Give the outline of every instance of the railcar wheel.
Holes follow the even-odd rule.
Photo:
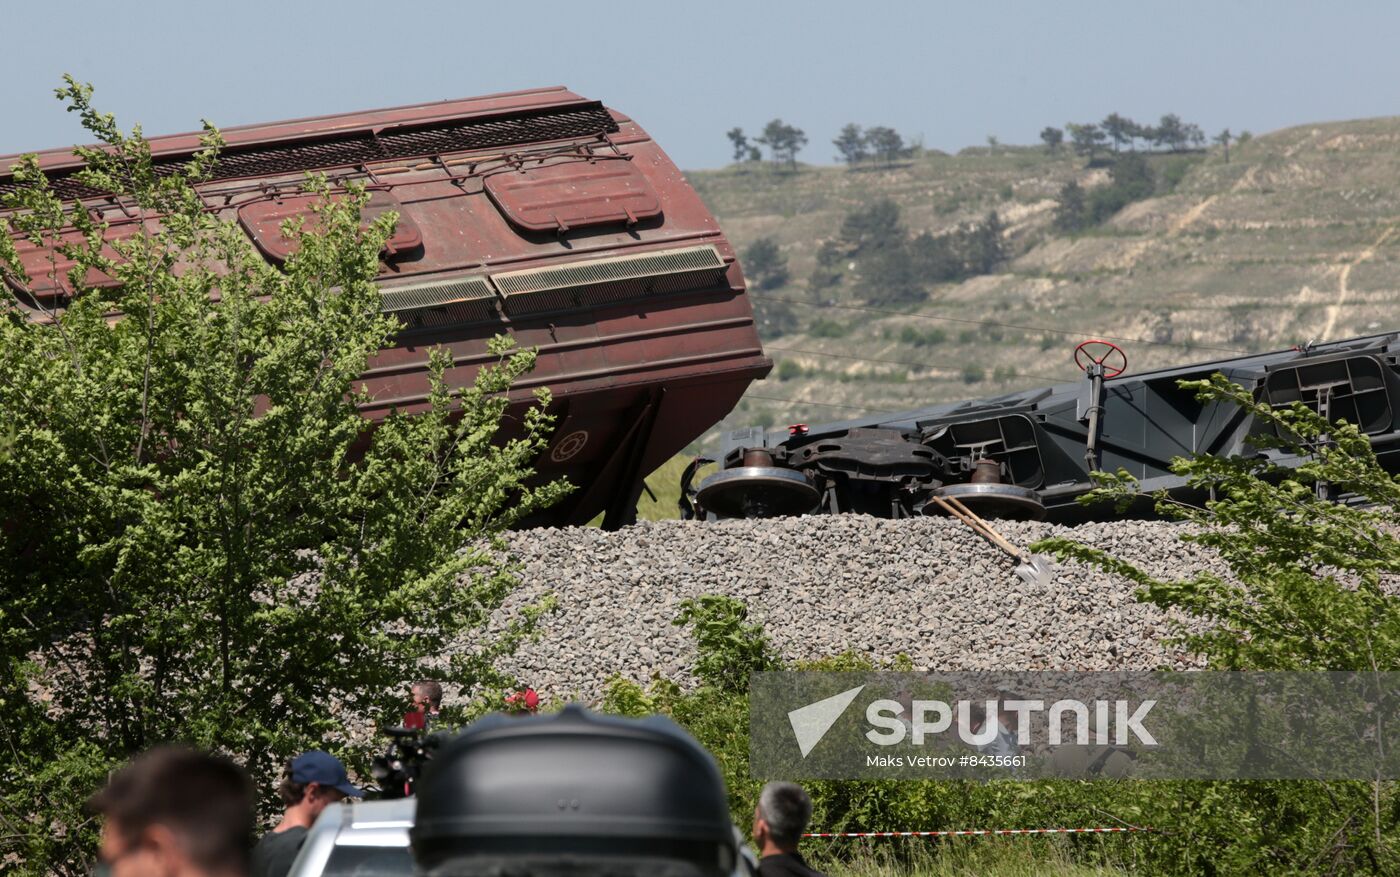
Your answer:
[[[936,496],[956,498],[978,515],[985,518],[1012,520],[1042,520],[1045,516],[1046,510],[1036,491],[1014,485],[982,483],[964,483],[943,486],[932,493]],[[922,512],[927,516],[947,514],[939,504],[931,501],[923,506]]]
[[[697,494],[698,502],[702,507],[723,517],[734,518],[761,518],[800,515],[815,509],[821,495],[810,479],[799,471],[778,467],[741,466],[712,474],[702,482]]]

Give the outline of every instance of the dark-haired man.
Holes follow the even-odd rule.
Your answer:
[[[443,690],[441,684],[432,680],[421,680],[412,684],[410,691],[410,697],[414,710],[423,713],[426,727],[430,728],[438,721],[443,695]]]
[[[248,847],[254,822],[252,785],[244,771],[228,759],[181,747],[167,746],[150,750],[114,774],[105,787],[88,801],[89,807],[104,818],[98,859],[110,877],[242,877],[247,873]]]
[[[810,868],[798,851],[798,845],[811,817],[812,809],[811,799],[799,785],[786,782],[770,782],[762,789],[755,811],[752,833],[755,844],[759,847],[759,872],[762,877],[825,877],[821,873]]]
[[[362,798],[364,792],[350,783],[345,767],[339,760],[323,751],[313,750],[291,759],[285,767],[278,793],[285,806],[284,814],[278,825],[259,840],[253,851],[251,870],[252,877],[285,877],[297,856],[310,828],[327,806],[349,797]]]

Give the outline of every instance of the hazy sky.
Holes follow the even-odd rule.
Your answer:
[[[591,2],[441,3],[149,0],[133,3],[15,3],[0,5],[0,154],[72,144],[82,133],[50,94],[65,70],[97,85],[99,103],[127,124],[140,121],[148,134],[191,130],[203,116],[223,126],[560,84],[625,111],[647,128],[683,168],[718,167],[730,158],[724,131],[737,124],[753,134],[775,115],[806,130],[811,142],[800,158],[824,164],[832,160],[831,140],[842,124],[887,125],[945,151],[983,143],[990,134],[1007,143],[1034,143],[1043,125],[1097,120],[1113,110],[1143,122],[1173,111],[1212,134],[1224,127],[1258,133],[1305,122],[1400,114],[1400,4],[1377,2],[1319,3],[1214,0],[1210,2],[841,2]]]

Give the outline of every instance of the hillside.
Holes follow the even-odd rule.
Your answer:
[[[1151,157],[1158,194],[1127,206],[1090,231],[1067,237],[1053,229],[1055,197],[1066,182],[1075,178],[1089,192],[1108,184],[1109,173],[1067,153],[1051,156],[1036,147],[971,148],[955,156],[927,153],[885,169],[803,166],[796,174],[750,165],[688,175],[741,253],[760,237],[772,237],[788,261],[790,282],[754,296],[761,308],[786,307],[795,326],[779,332],[771,319],[764,328],[765,344],[777,365],[772,376],[754,386],[727,425],[814,423],[1079,379],[1070,357],[1074,344],[1091,337],[1120,338],[1134,371],[1400,326],[1400,117],[1298,127],[1258,137],[1230,149],[1228,164],[1221,153]],[[1003,240],[1009,258],[989,275],[933,286],[921,302],[871,310],[856,260],[844,265],[845,281],[815,293],[810,280],[821,244],[838,238],[846,214],[884,198],[895,201],[908,234],[944,233],[996,211],[1006,227]]]

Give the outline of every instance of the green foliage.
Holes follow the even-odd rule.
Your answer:
[[[922,301],[926,294],[925,287],[909,248],[901,243],[876,249],[865,257],[860,264],[863,284],[865,288],[867,300],[876,305],[907,305]]]
[[[799,379],[805,376],[807,372],[798,361],[790,359],[784,359],[779,362],[776,376],[779,381],[785,381]]]
[[[83,871],[93,851],[93,828],[77,808],[110,766],[155,743],[174,739],[229,752],[260,776],[298,750],[326,744],[344,723],[335,710],[378,711],[398,702],[405,679],[446,674],[470,687],[503,685],[492,665],[527,632],[537,608],[499,638],[478,637],[467,651],[446,646],[484,623],[515,583],[492,549],[490,536],[565,494],[568,485],[525,486],[549,433],[548,393],[519,418],[519,439],[493,444],[512,382],[532,368],[535,355],[498,338],[490,347],[497,360],[464,389],[448,384],[449,354],[431,350],[431,392],[426,409],[414,417],[391,415],[372,431],[358,413],[356,381],[374,354],[391,343],[395,323],[381,315],[374,279],[394,215],[361,226],[362,186],[308,182],[321,203],[310,228],[284,227],[298,249],[280,270],[267,265],[238,226],[209,212],[194,188],[219,158],[220,133],[207,125],[202,150],[179,173],[155,174],[146,143],[91,107],[91,89],[69,79],[59,94],[102,145],[79,150],[82,184],[122,196],[129,210],[145,219],[144,231],[103,247],[104,222],[54,196],[32,155],[22,162],[0,226],[0,288],[25,282],[10,231],[48,247],[70,226],[82,237],[57,248],[79,293],[44,320],[27,319],[12,296],[0,325],[0,417],[16,438],[0,461],[0,666],[0,727],[9,755],[0,771],[0,861],[10,851],[29,871]],[[119,280],[116,288],[89,288],[83,281],[95,269]]]
[[[759,150],[751,144],[741,128],[736,127],[729,130],[726,135],[730,141],[733,149],[733,161],[737,163],[758,161],[761,157]]]
[[[818,248],[815,267],[809,279],[809,288],[815,292],[830,289],[840,284],[843,277],[843,269],[846,257],[844,248],[837,241],[827,240]]]
[[[1200,156],[1184,155],[1166,156],[1160,158],[1158,178],[1158,194],[1168,194],[1174,191],[1190,170],[1194,166],[1200,161]]]
[[[1064,134],[1063,130],[1052,126],[1046,126],[1040,133],[1040,138],[1045,145],[1047,152],[1052,155],[1058,153],[1062,146],[1064,138]]]
[[[964,367],[961,373],[961,379],[964,383],[971,384],[978,383],[986,379],[986,373],[984,368],[978,365],[969,365]]]
[[[883,126],[877,126],[869,129],[865,136],[866,143],[874,157],[883,161],[886,166],[892,165],[894,161],[906,155],[906,148],[902,137],[898,132],[891,128]]]
[[[1258,448],[1280,448],[1305,455],[1305,462],[1296,468],[1279,467],[1263,456],[1224,458],[1201,455],[1174,461],[1173,470],[1195,487],[1213,492],[1214,498],[1201,509],[1157,495],[1158,509],[1197,526],[1182,538],[1217,551],[1229,574],[1205,573],[1180,581],[1159,580],[1124,562],[1060,537],[1037,547],[1100,565],[1140,585],[1144,599],[1210,623],[1206,630],[1184,635],[1183,641],[1219,669],[1302,670],[1364,670],[1400,667],[1400,598],[1383,591],[1382,577],[1400,573],[1400,537],[1395,536],[1400,484],[1379,466],[1366,436],[1348,422],[1331,423],[1304,405],[1276,409],[1217,374],[1207,380],[1182,382],[1201,402],[1237,405],[1265,430],[1250,437]],[[1128,502],[1137,494],[1135,481],[1125,473],[1099,473],[1099,486],[1085,502]],[[1349,492],[1375,506],[1362,509],[1318,497]]]
[[[844,126],[833,143],[839,152],[838,160],[843,161],[850,167],[855,167],[868,156],[866,136],[858,125],[852,123]]]
[[[1034,863],[1012,873],[1089,873],[1106,866],[1137,872],[1211,876],[1227,874],[1391,873],[1384,850],[1400,842],[1400,803],[1391,784],[1377,791],[1365,783],[1094,781],[1040,780],[1032,782],[830,781],[803,783],[814,801],[814,831],[892,831],[916,829],[1055,827],[1128,823],[1158,829],[1158,834],[1085,837],[1055,841],[1041,838],[1026,848]],[[696,629],[701,658],[695,687],[685,691],[672,682],[654,678],[648,689],[618,677],[609,684],[603,705],[607,710],[634,717],[661,711],[686,728],[715,758],[726,781],[733,818],[740,827],[748,827],[761,783],[749,775],[749,691],[738,675],[742,668],[833,671],[911,670],[909,659],[900,657],[882,667],[866,656],[848,653],[807,663],[787,661],[754,643],[764,639],[761,627],[745,619],[742,605],[731,598],[709,596],[692,602],[683,612],[695,613],[695,605],[716,607]],[[808,858],[830,873],[888,874],[959,873],[952,865],[970,860],[977,871],[1002,864],[994,851],[962,858],[959,848],[923,840],[882,842],[876,864],[868,841],[807,841],[803,848]],[[1360,836],[1368,814],[1379,810],[1384,819],[1378,836]]]
[[[1053,226],[1062,233],[1073,234],[1083,230],[1087,226],[1089,214],[1084,188],[1076,181],[1071,179],[1061,189],[1056,202],[1053,219]]]
[[[1066,123],[1065,130],[1069,133],[1075,154],[1086,157],[1091,163],[1099,151],[1105,146],[1107,138],[1100,127],[1095,124],[1084,124]]]
[[[761,237],[752,242],[744,252],[743,257],[744,268],[755,281],[761,290],[772,290],[783,286],[788,282],[789,276],[786,256],[782,254],[775,240],[770,237]]]
[[[780,119],[776,118],[767,123],[761,136],[757,137],[754,141],[768,147],[775,163],[787,163],[792,170],[796,170],[796,156],[807,143],[807,137],[801,129],[785,123]]]
[[[864,207],[849,212],[843,221],[840,237],[850,255],[858,255],[886,247],[899,245],[905,237],[905,231],[900,220],[900,209],[892,199],[881,198]]]
[[[1110,184],[1085,191],[1076,181],[1070,181],[1063,186],[1058,197],[1053,220],[1055,228],[1064,233],[1075,233],[1106,221],[1130,203],[1151,197],[1156,193],[1157,185],[1152,169],[1143,155],[1135,153],[1124,153],[1115,159],[1109,171]]]
[[[899,208],[890,199],[880,199],[867,207],[847,213],[840,236],[849,255],[860,259],[861,280],[867,300],[877,304],[909,305],[924,300],[930,284],[960,280],[990,272],[1006,258],[1003,242],[1004,227],[994,210],[981,222],[966,224],[950,232],[936,236],[926,232],[909,241],[901,223]]]
[[[1138,584],[1140,598],[1186,616],[1179,641],[1222,670],[1390,670],[1400,665],[1400,598],[1383,590],[1383,581],[1400,573],[1399,482],[1380,467],[1367,437],[1350,423],[1329,421],[1301,403],[1277,410],[1217,373],[1207,380],[1181,381],[1203,403],[1239,406],[1261,427],[1250,439],[1260,449],[1282,449],[1304,455],[1305,463],[1295,468],[1279,467],[1264,456],[1219,458],[1203,455],[1174,461],[1172,470],[1215,498],[1201,508],[1156,495],[1158,510],[1193,525],[1181,538],[1214,550],[1227,572],[1205,572],[1183,580],[1162,580],[1103,552],[1058,536],[1032,547],[1096,565]],[[1304,862],[1336,872],[1393,873],[1400,863],[1396,850],[1400,810],[1395,783],[1259,783],[1205,784],[1190,821],[1204,826],[1217,822],[1214,815],[1248,807],[1250,835],[1272,825],[1278,836],[1259,843],[1271,870],[1307,871]],[[1085,501],[1130,503],[1137,497],[1137,483],[1127,472],[1096,474],[1099,486]],[[1222,861],[1240,861],[1222,836],[1212,842]],[[1336,504],[1328,496],[1351,493],[1372,507]]]
[[[726,692],[746,692],[750,673],[778,668],[779,663],[772,651],[762,625],[747,622],[748,610],[741,601],[727,596],[710,594],[682,602],[674,625],[691,628],[699,651],[694,673],[704,683]]]
[[[810,337],[832,339],[846,337],[854,327],[851,323],[845,323],[818,317],[808,326],[807,333]]]
[[[946,343],[948,339],[947,333],[943,330],[937,328],[921,331],[917,327],[910,325],[902,327],[898,336],[899,342],[917,347],[934,346]]]

